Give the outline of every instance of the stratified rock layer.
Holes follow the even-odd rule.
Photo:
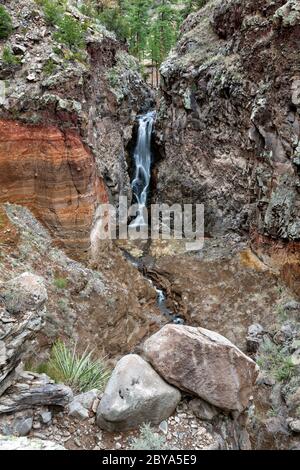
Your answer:
[[[55,234],[56,238],[61,241],[71,249],[82,250],[88,250],[90,243],[89,235],[92,224],[95,208],[98,203],[107,202],[107,195],[102,180],[96,175],[95,162],[89,150],[82,143],[78,133],[67,130],[62,131],[53,126],[30,126],[11,121],[1,121],[0,122],[0,202],[10,201],[28,206]]]
[[[75,53],[73,49],[56,40],[55,27],[46,22],[42,7],[33,0],[11,0],[3,2],[15,23],[15,28],[9,38],[0,42],[0,202],[9,202],[22,204],[30,208],[72,255],[78,258],[84,257],[90,246],[90,234],[97,205],[104,202],[118,200],[118,194],[131,194],[130,184],[126,159],[126,148],[131,138],[136,115],[152,101],[150,90],[141,78],[137,61],[126,52],[125,45],[119,42],[97,19],[83,15],[72,0],[63,3],[67,13],[75,21],[89,25],[84,34],[83,47]],[[16,64],[7,64],[2,58],[5,47],[16,53]]]

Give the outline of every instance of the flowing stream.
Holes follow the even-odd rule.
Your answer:
[[[151,179],[152,149],[151,150],[152,133],[156,115],[156,111],[150,111],[139,117],[137,122],[139,123],[137,141],[133,155],[134,163],[134,175],[131,186],[134,198],[134,203],[138,205],[137,216],[130,224],[131,227],[148,227],[148,221],[145,217],[144,210],[146,209]],[[166,305],[166,296],[162,289],[158,288],[151,279],[148,280],[157,292],[157,304],[163,314],[171,321],[178,324],[184,323],[182,319],[171,311]],[[138,268],[139,264],[134,258],[127,254],[127,259]]]

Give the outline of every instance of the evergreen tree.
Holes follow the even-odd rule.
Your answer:
[[[129,31],[129,40],[130,52],[137,56],[140,61],[144,59],[147,48],[150,22],[149,13],[149,0],[124,0],[123,7],[126,8],[128,21]]]

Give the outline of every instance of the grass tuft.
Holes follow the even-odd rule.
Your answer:
[[[62,341],[57,341],[52,348],[50,359],[46,367],[48,375],[57,382],[69,385],[75,392],[85,392],[94,389],[103,390],[110,376],[110,372],[107,368],[104,361],[97,360],[93,360],[92,355],[93,354],[86,349],[81,355],[77,351],[76,345],[71,348],[67,347]]]

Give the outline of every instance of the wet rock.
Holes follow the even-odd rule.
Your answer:
[[[165,380],[183,390],[189,392],[222,409],[242,411],[248,406],[253,387],[258,374],[258,366],[228,340],[217,333],[200,328],[172,325],[165,325],[160,331],[149,338],[144,344],[143,352],[147,359]]]
[[[189,405],[195,416],[201,420],[206,421],[211,421],[217,416],[219,412],[215,407],[200,399],[193,399],[189,404]]]
[[[168,384],[153,370],[151,366],[140,357],[134,354],[130,354],[122,358],[117,364],[108,383],[97,411],[97,423],[101,428],[111,432],[122,431],[136,428],[143,423],[148,423],[158,424],[169,417],[174,411],[180,400],[180,392],[176,389]]]

